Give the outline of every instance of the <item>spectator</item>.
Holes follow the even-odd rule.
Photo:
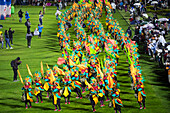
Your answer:
[[[3,49],[4,39],[3,38],[3,34],[1,33],[0,37],[0,41],[2,45],[1,46],[2,50]]]
[[[27,43],[28,48],[31,48],[31,40],[33,36],[34,35],[30,32],[29,31],[26,35]]]
[[[137,25],[135,28],[135,35],[138,35],[139,33],[139,29]]]
[[[30,18],[29,15],[29,14],[26,10],[25,17],[26,20]]]
[[[111,5],[113,9],[114,13],[116,13],[116,4],[112,2]]]
[[[45,14],[46,5],[47,4],[43,3],[43,14]]]
[[[125,9],[125,12],[127,12],[127,4],[125,4],[125,8],[124,6]]]
[[[18,65],[19,65],[23,62],[19,61],[20,59],[20,57],[15,58],[17,59],[11,61],[11,67],[13,68],[14,76],[14,81],[13,79],[14,82],[19,81],[17,79],[17,75]]]
[[[25,21],[25,25],[27,28],[27,32],[30,32],[30,29],[31,25],[30,27],[31,24],[29,19],[27,19],[26,23]]]
[[[42,20],[43,16],[42,11],[39,16],[39,21],[41,26],[42,24]]]
[[[10,39],[9,41],[11,42],[11,45],[13,45],[13,32],[14,34],[15,30],[12,31],[10,27],[8,32],[9,36],[9,40]]]
[[[41,35],[43,27],[42,25],[38,24],[39,35],[38,38],[41,38]]]
[[[129,26],[128,29],[127,28],[126,33],[130,34],[129,35],[130,38],[132,34],[132,32],[130,28]]]
[[[6,44],[6,48],[7,50],[9,45],[10,49],[13,49],[10,44],[9,39],[8,31],[6,29],[5,32],[5,38]],[[8,45],[8,46],[7,47],[7,45]]]
[[[58,19],[58,15],[61,15],[61,13],[57,8],[55,15],[56,15],[56,19]]]
[[[22,12],[21,8],[20,11],[18,13],[19,19],[20,17],[19,22],[22,22],[23,13],[25,12]]]

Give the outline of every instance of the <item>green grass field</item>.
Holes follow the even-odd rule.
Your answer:
[[[37,113],[42,112],[54,112],[54,107],[49,99],[45,98],[46,96],[46,91],[43,94],[44,103],[40,103],[38,104],[32,103],[32,109],[25,109],[25,105],[24,102],[21,102],[22,86],[21,81],[13,82],[13,72],[9,62],[19,56],[21,59],[22,63],[19,67],[23,79],[28,75],[26,67],[26,64],[28,64],[32,72],[40,71],[40,62],[43,61],[45,67],[45,63],[48,63],[50,67],[56,64],[58,57],[61,57],[61,53],[57,37],[57,21],[54,15],[57,7],[47,7],[45,16],[44,14],[43,22],[44,28],[42,34],[42,39],[38,39],[35,35],[32,40],[32,44],[31,48],[27,48],[26,35],[25,19],[23,17],[23,22],[19,24],[19,19],[17,13],[21,7],[24,12],[28,11],[30,15],[31,27],[31,31],[34,31],[38,24],[39,12],[43,8],[36,6],[16,6],[15,13],[12,17],[5,20],[0,20],[0,24],[4,26],[2,30],[3,32],[10,27],[15,30],[14,37],[14,43],[13,50],[8,49],[0,49],[0,108],[0,112],[4,113],[7,112],[31,112]],[[170,113],[170,91],[169,84],[167,84],[167,75],[163,69],[159,69],[157,63],[149,60],[148,56],[144,55],[142,51],[140,51],[141,56],[140,59],[140,63],[143,69],[142,73],[145,77],[146,80],[145,85],[145,89],[147,97],[146,100],[146,110],[139,110],[139,106],[137,100],[134,96],[134,92],[131,88],[131,83],[130,78],[128,75],[128,63],[125,61],[127,60],[125,55],[121,50],[120,55],[119,64],[117,68],[118,74],[118,80],[120,84],[121,96],[123,102],[122,113]],[[64,98],[62,98],[61,103],[62,111],[60,112],[67,113],[76,113],[80,112],[83,113],[92,112],[90,101],[86,98],[81,99],[76,99],[76,94],[72,91],[71,98],[71,105],[64,105]],[[114,112],[114,109],[107,106],[109,102],[105,102],[105,107],[101,108],[99,102],[96,107],[97,113],[109,113]],[[119,22],[120,26],[125,30],[127,29],[128,25],[123,19],[118,12],[114,16]],[[66,32],[71,34],[71,40],[76,39],[73,27]],[[100,20],[106,29],[105,22],[105,16],[103,12],[103,16]],[[84,97],[88,92],[82,95]],[[33,100],[36,100],[35,96]],[[99,55],[101,58],[102,54]]]

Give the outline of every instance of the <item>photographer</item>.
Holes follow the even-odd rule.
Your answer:
[[[17,82],[18,80],[17,79],[17,75],[18,65],[19,65],[23,62],[19,61],[20,59],[20,57],[15,58],[17,59],[11,61],[11,67],[13,68],[14,76],[14,80],[12,81]]]

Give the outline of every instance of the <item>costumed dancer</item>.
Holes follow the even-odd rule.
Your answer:
[[[69,76],[66,75],[63,80],[64,84],[63,91],[63,95],[65,99],[65,104],[67,104],[67,101],[69,105],[70,103],[71,89],[70,87],[71,83],[71,78],[70,80]],[[68,102],[67,100],[68,98]]]
[[[104,76],[104,80],[105,84],[104,83],[105,96],[107,97],[106,101],[107,101],[111,100],[109,98],[109,91],[110,89],[108,85],[109,83],[107,75],[105,78]]]
[[[77,97],[75,98],[79,98],[82,99],[81,87],[81,83],[75,79],[77,78],[76,77],[72,77],[72,83],[71,84],[74,89],[75,93],[76,91]]]
[[[120,113],[121,113],[121,107],[123,107],[122,100],[120,98],[120,90],[116,88],[112,88],[111,94],[112,98],[113,105],[115,112],[116,113],[117,113],[117,109],[119,112]]]
[[[37,101],[35,103],[39,103],[39,98],[40,98],[42,104],[43,103],[43,100],[42,100],[42,93],[44,90],[43,86],[42,86],[42,83],[40,79],[41,79],[41,73],[37,72],[34,75],[36,76],[36,80],[34,81],[34,83],[36,87],[35,87],[35,89],[34,89],[34,94],[35,94]],[[38,98],[38,97],[40,97]]]
[[[101,85],[99,90],[98,91],[98,98],[99,96],[98,100],[100,101],[101,105],[100,106],[102,107],[106,105],[103,104],[105,93],[104,89],[103,91],[103,86]]]
[[[28,108],[28,106],[27,104],[28,102],[31,109],[32,105],[31,107],[31,102],[33,102],[33,101],[32,97],[33,98],[32,88],[31,84],[32,80],[30,77],[26,77],[25,79],[25,83],[23,88],[21,89],[24,90],[23,95],[24,97],[25,95],[25,106],[27,110]]]
[[[60,87],[58,82],[54,82],[52,88],[53,101],[54,107],[55,105],[55,110],[53,111],[61,111],[60,100],[61,100]],[[60,109],[57,109],[57,105],[58,107]]]
[[[142,102],[143,104],[144,109],[146,109],[145,104],[146,95],[144,90],[144,86],[142,82],[138,82],[137,85],[138,98],[138,102],[140,106],[140,109],[142,109]]]
[[[92,88],[91,84],[89,84],[85,79],[85,85],[86,83],[87,87],[90,91],[89,96],[90,94],[90,100],[92,107],[93,112],[95,112],[96,111],[95,106],[98,102],[97,93],[98,92],[94,89],[97,89],[93,86]],[[93,82],[93,84],[94,84],[94,83]]]
[[[49,68],[46,72],[45,79],[45,81],[44,88],[47,93],[46,99],[47,98],[49,98],[49,92],[51,95],[51,85],[50,81],[51,77],[50,76],[51,72]]]

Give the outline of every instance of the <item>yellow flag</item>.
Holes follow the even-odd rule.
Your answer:
[[[41,73],[43,77],[44,75],[43,64],[41,60]]]
[[[26,64],[27,70],[28,70],[28,74],[33,78],[33,76],[29,68],[28,64]]]
[[[21,75],[18,69],[17,71],[22,84],[24,85]]]
[[[47,63],[46,62],[47,69],[50,69]]]
[[[51,77],[50,81],[52,84],[55,80],[55,78],[52,70],[50,69],[51,70],[50,79]]]

